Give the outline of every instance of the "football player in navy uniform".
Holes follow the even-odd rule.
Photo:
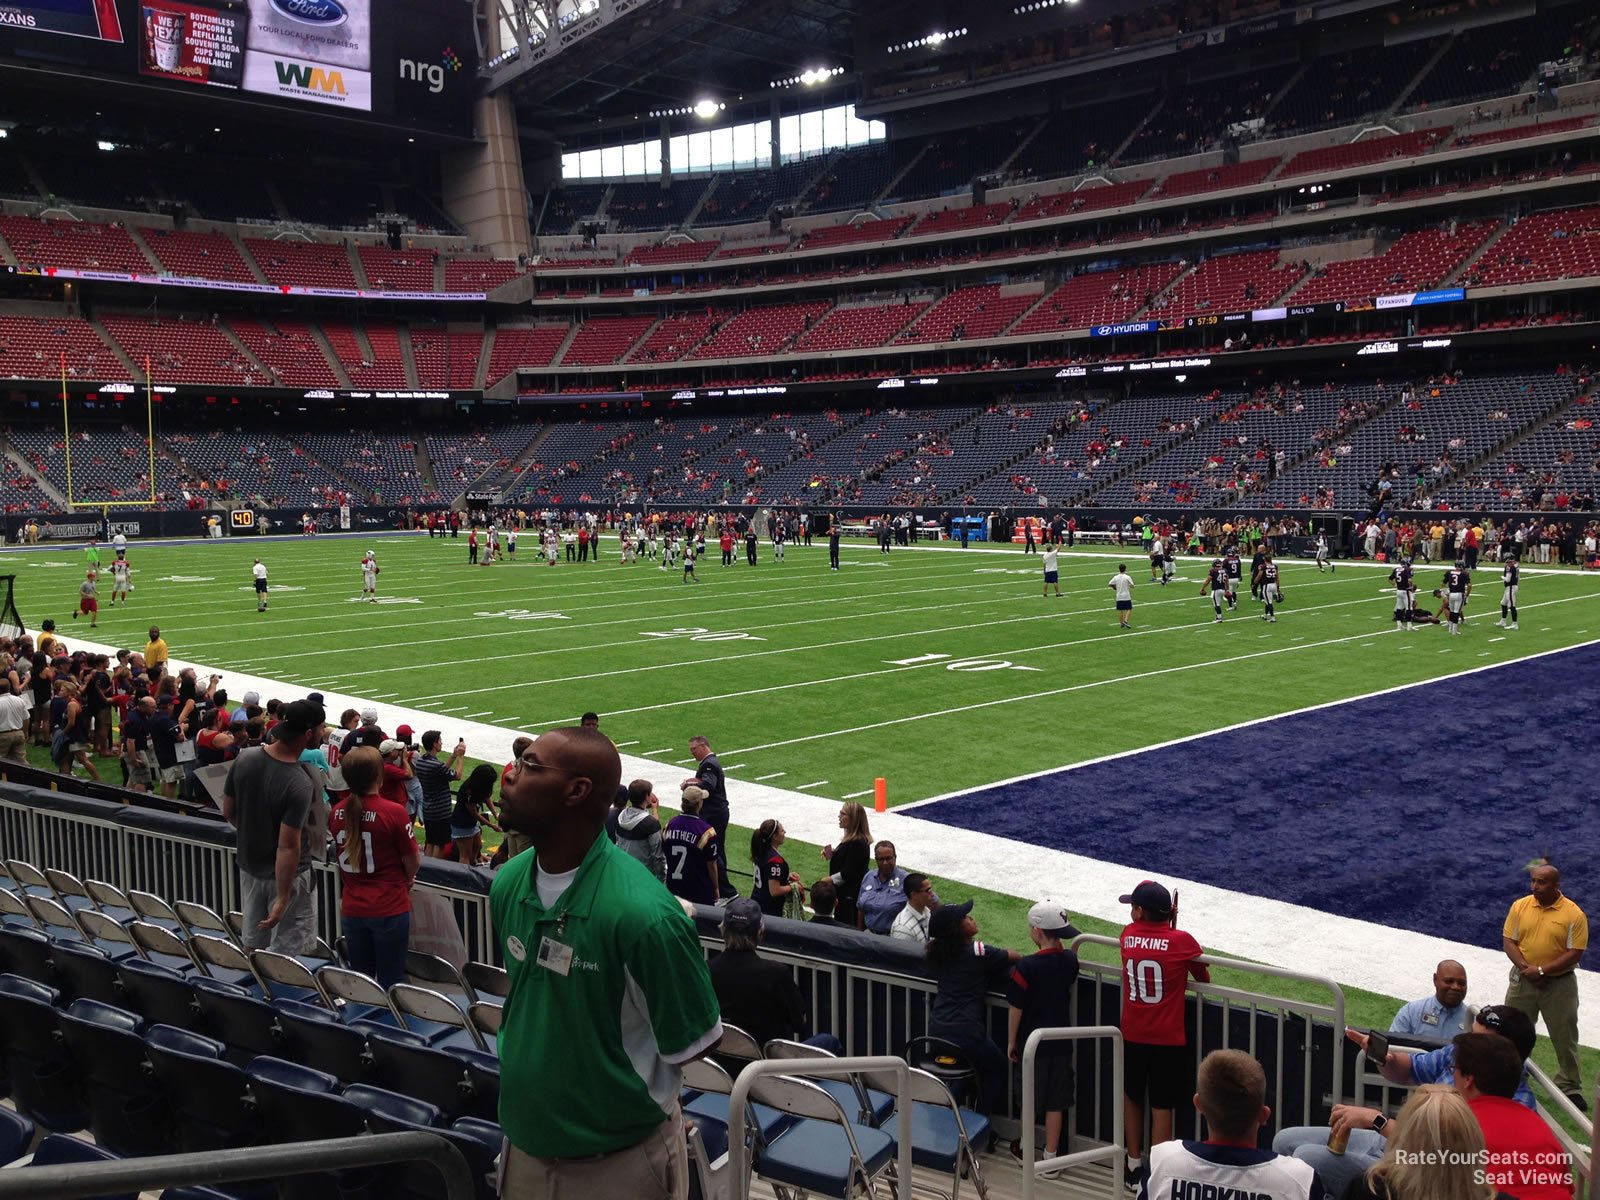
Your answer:
[[[1261,551],[1261,562],[1254,581],[1256,591],[1264,605],[1263,619],[1269,623],[1275,623],[1275,605],[1282,597],[1279,585],[1279,570],[1268,549]]]
[[[1408,631],[1413,628],[1413,615],[1415,607],[1415,595],[1412,562],[1409,557],[1404,557],[1396,567],[1391,570],[1389,577],[1395,587],[1395,600],[1394,621],[1403,630]]]
[[[1460,635],[1464,619],[1465,605],[1471,593],[1471,578],[1463,560],[1458,560],[1455,567],[1445,572],[1443,585],[1448,613],[1448,626],[1452,636]]]
[[[1259,598],[1259,587],[1262,567],[1269,555],[1264,544],[1258,544],[1252,562],[1251,585],[1251,592],[1252,598]]]
[[[1209,591],[1214,611],[1214,622],[1223,621],[1223,603],[1231,603],[1228,590],[1228,581],[1225,566],[1222,559],[1215,559],[1199,592],[1203,596]]]
[[[1242,567],[1237,543],[1230,541],[1223,554],[1223,560],[1225,571],[1227,599],[1228,609],[1236,609],[1238,596],[1238,586],[1242,576]]]
[[[1503,588],[1501,604],[1501,619],[1494,623],[1498,626],[1515,631],[1518,627],[1517,595],[1520,578],[1520,565],[1514,557],[1505,561],[1502,570],[1502,580]]]

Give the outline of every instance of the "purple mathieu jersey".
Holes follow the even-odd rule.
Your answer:
[[[712,826],[701,818],[681,813],[672,819],[663,831],[662,839],[667,861],[667,882],[669,890],[673,895],[696,903],[715,904],[718,897],[712,885],[709,866],[715,857],[715,834]]]

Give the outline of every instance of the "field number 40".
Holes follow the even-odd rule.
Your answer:
[[[969,658],[944,662],[945,669],[951,671],[978,672],[1001,670],[1012,670],[1038,672],[1040,668],[1017,665],[1007,660],[991,658]],[[911,666],[935,663],[951,659],[949,654],[931,653],[899,660],[885,660],[894,665]]]
[[[718,642],[748,640],[762,641],[766,639],[743,632],[713,632],[701,627],[683,627],[664,631],[644,632],[640,636],[655,638],[684,638],[697,642]]]

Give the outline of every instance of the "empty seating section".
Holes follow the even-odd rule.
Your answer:
[[[620,362],[629,350],[655,322],[655,316],[629,316],[591,318],[580,326],[559,365],[566,366],[584,366],[607,365]]]
[[[1388,109],[1442,43],[1443,35],[1392,46],[1374,45],[1311,61],[1275,104],[1270,117],[1272,126],[1286,134],[1333,126]]]
[[[1173,280],[1181,268],[1178,262],[1146,265],[1122,270],[1115,269],[1077,276],[1064,282],[1009,332],[1016,334],[1039,334],[1063,330],[1082,329],[1101,323],[1127,321]]]
[[[1290,68],[1274,67],[1227,78],[1198,80],[1168,88],[1157,112],[1135,133],[1118,155],[1118,161],[1125,162],[1198,153],[1211,148],[1223,135],[1228,125],[1262,117]]]
[[[549,193],[545,198],[538,226],[538,233],[554,234],[571,232],[578,221],[596,216],[605,196],[607,184],[574,185]]]
[[[1571,375],[1548,374],[1423,379],[1409,385],[1390,382],[1363,389],[1387,407],[1325,445],[1261,492],[1263,503],[1319,504],[1353,509],[1367,503],[1370,488],[1381,474],[1390,477],[1395,506],[1408,506],[1418,491],[1448,484],[1466,465],[1512,435],[1515,430],[1545,416],[1572,396],[1577,384]]]
[[[328,171],[318,168],[314,179],[293,187],[280,187],[279,192],[290,217],[307,225],[330,229],[358,229],[370,227],[378,213],[387,209],[382,187],[363,176]]]
[[[829,410],[824,412],[800,413],[775,413],[753,424],[730,447],[734,466],[730,473],[736,480],[742,474],[745,482],[741,496],[747,504],[768,500],[790,502],[797,500],[809,479],[809,467],[815,460],[818,447],[862,417],[864,413]]]
[[[156,272],[123,227],[74,221],[52,220],[13,215],[0,215],[0,233],[23,267],[66,268],[120,272],[149,276]]]
[[[1452,131],[1450,126],[1435,126],[1405,134],[1382,135],[1345,144],[1302,151],[1291,158],[1280,173],[1279,178],[1292,178],[1315,172],[1328,172],[1366,166],[1398,158],[1410,158],[1426,153],[1449,137]]]
[[[520,494],[531,500],[558,503],[588,502],[589,493],[574,483],[599,454],[620,452],[635,439],[649,423],[626,421],[560,423],[552,426],[523,470],[517,487]]]
[[[297,444],[270,432],[209,431],[165,437],[164,441],[188,471],[209,482],[217,490],[235,498],[261,497],[269,506],[324,505],[337,502],[338,494],[347,490],[340,480],[308,457]]]
[[[912,236],[948,233],[1000,223],[1005,220],[1013,209],[1006,202],[944,209],[929,213],[918,219],[910,232]]]
[[[1127,476],[1116,480],[1095,495],[1096,504],[1211,505],[1255,507],[1254,493],[1264,487],[1277,467],[1277,452],[1297,458],[1318,430],[1336,420],[1337,394],[1314,389],[1305,395],[1294,389],[1264,389],[1252,395],[1236,392],[1217,393],[1208,398],[1218,420]]]
[[[46,143],[37,142],[27,151],[44,183],[47,194],[58,201],[92,207],[134,212],[146,211],[162,192],[153,177],[148,160],[126,149],[119,150],[112,159],[87,141],[75,144],[73,139],[60,135]]]
[[[368,326],[360,331],[347,324],[324,321],[320,327],[354,387],[406,388],[412,386],[407,379],[397,333],[393,327]],[[366,346],[360,341],[364,335]]]
[[[764,219],[773,205],[793,203],[822,169],[823,161],[819,156],[783,164],[775,170],[769,169],[730,172],[719,175],[714,189],[703,206],[695,224],[700,225],[734,224]]]
[[[1559,12],[1519,21],[1482,26],[1462,31],[1406,100],[1407,107],[1429,106],[1508,94],[1519,90],[1531,80],[1535,65],[1559,52],[1562,37],[1570,30],[1577,10],[1567,10],[1564,21]]]
[[[830,159],[809,196],[807,208],[812,211],[835,211],[845,209],[863,209],[870,205],[892,178],[892,161],[887,145],[877,143],[839,151]]]
[[[148,318],[106,314],[101,317],[101,324],[132,360],[140,377],[145,373],[147,362],[154,381],[216,384],[236,386],[263,386],[270,383],[218,326],[198,320],[156,320]]]
[[[1329,263],[1315,269],[1311,277],[1292,294],[1293,302],[1307,304],[1327,301],[1370,299],[1378,295],[1437,288],[1499,225],[1495,221],[1461,223],[1453,236],[1448,229],[1427,229],[1407,233],[1380,255]]]
[[[1525,511],[1560,495],[1594,491],[1600,482],[1600,429],[1593,401],[1585,398],[1566,410],[1561,411],[1514,446],[1491,457],[1469,473],[1444,486],[1433,498],[1457,508]]]
[[[1075,191],[1059,192],[1031,197],[1022,204],[1015,218],[1017,222],[1068,215],[1077,212],[1101,210],[1130,205],[1151,187],[1149,179],[1128,182],[1103,186],[1087,186]]]
[[[523,272],[514,259],[448,258],[445,262],[445,290],[451,292],[490,292],[515,278]]]
[[[305,322],[276,318],[270,321],[236,318],[229,323],[234,333],[252,354],[273,372],[276,382],[292,387],[325,388],[337,386],[338,380],[322,348]]]
[[[356,289],[357,283],[344,246],[334,244],[245,238],[244,243],[249,253],[269,280],[274,284]]]
[[[363,245],[358,248],[358,254],[369,286],[374,290],[435,292],[434,255],[427,251],[411,250],[396,251],[385,247]]]
[[[796,335],[810,328],[831,305],[825,300],[749,309],[722,323],[719,329],[687,356],[691,359],[747,358],[781,352]]]
[[[1063,506],[1073,504],[1113,476],[1185,437],[1217,412],[1210,395],[1186,393],[1136,394],[1086,414],[1088,419],[1072,421],[1049,442],[991,482],[984,492],[998,504]]]
[[[1165,177],[1149,193],[1149,199],[1166,199],[1250,186],[1260,183],[1279,162],[1278,158],[1270,157],[1185,171]]]
[[[901,343],[941,342],[995,336],[1003,332],[1041,296],[1036,288],[1021,294],[1004,294],[1003,286],[990,284],[962,288],[950,293],[934,305],[896,340]]]
[[[87,321],[77,317],[0,316],[0,378],[59,379],[63,370],[62,359],[65,355],[65,371],[69,378],[86,378],[111,381],[128,379],[129,372]]]
[[[486,386],[496,383],[520,366],[535,367],[549,366],[571,330],[569,325],[562,324],[528,327],[501,326],[495,332]]]
[[[626,361],[640,363],[669,362],[679,360],[708,336],[714,324],[726,318],[727,314],[704,310],[670,314],[663,317],[643,340],[632,350]]]
[[[475,387],[483,336],[481,332],[422,330],[413,327],[410,334],[418,385],[424,388],[443,388],[467,390]]]
[[[414,441],[409,436],[372,433],[334,434],[318,432],[299,434],[297,439],[306,450],[342,476],[375,497],[405,503],[438,500],[438,493],[427,486],[419,472]]]
[[[699,263],[711,258],[718,248],[718,243],[714,241],[688,241],[638,248],[630,252],[623,261],[626,266],[667,266]]]
[[[620,230],[669,229],[678,227],[686,220],[708,185],[707,178],[673,180],[665,189],[657,181],[615,184],[604,214],[614,221]]]
[[[72,428],[71,485],[69,490],[65,449],[60,430],[34,426],[8,427],[5,439],[41,477],[74,502],[149,501],[151,494],[150,471],[150,444],[142,427],[78,423]],[[184,485],[181,474],[158,448],[155,455],[155,493],[161,500],[172,500]]]
[[[859,243],[886,241],[896,237],[911,224],[911,217],[879,219],[820,227],[807,232],[797,248],[807,250],[844,246]]]
[[[573,478],[570,485],[603,501],[638,503],[648,497],[669,501],[720,501],[728,490],[743,484],[743,471],[726,443],[754,422],[734,417],[684,418],[675,421],[637,422],[628,425],[632,440],[625,450],[598,463]]]
[[[179,277],[212,279],[254,283],[256,278],[231,240],[220,233],[140,228],[139,235],[168,273]]]
[[[260,163],[252,163],[248,168],[221,170],[203,161],[192,165],[186,164],[181,181],[175,181],[175,186],[181,189],[180,194],[199,215],[219,220],[250,220],[265,221],[278,219],[279,215],[268,192],[260,186]]]
[[[964,424],[949,434],[943,446],[954,453],[915,455],[885,474],[883,478],[909,498],[922,495],[957,504],[988,503],[987,494],[991,493],[1012,504],[1012,487],[1003,469],[1038,447],[1054,429],[1064,428],[1086,407],[1083,400],[1042,400],[1018,397],[995,400],[974,422]]]
[[[1452,148],[1489,145],[1535,137],[1550,136],[1588,127],[1596,119],[1590,115],[1520,125],[1496,130],[1473,131],[1470,127],[1458,135],[1452,144]]]
[[[927,307],[926,302],[883,304],[834,309],[796,340],[792,348],[793,352],[828,352],[854,348],[881,346],[889,341]]]
[[[1207,260],[1179,278],[1170,291],[1155,301],[1155,312],[1161,316],[1176,317],[1208,312],[1227,313],[1269,306],[1290,287],[1301,274],[1299,266],[1279,265],[1279,251],[1265,250],[1218,256]]]
[[[538,435],[542,428],[537,422],[520,424],[493,424],[462,434],[447,436],[428,436],[425,443],[436,483],[447,498],[475,482],[495,480],[508,471]]]
[[[869,478],[897,465],[920,448],[931,456],[945,455],[944,433],[979,412],[974,408],[911,410],[890,408],[868,416],[817,448],[810,457],[761,481],[764,498],[782,503],[790,495],[829,496],[845,502],[873,502],[866,498],[869,487],[876,496],[883,491]]]
[[[892,198],[901,199],[935,196],[966,188],[974,177],[997,167],[1032,126],[1032,120],[1017,124],[989,126],[937,135],[926,144],[926,150],[912,161],[922,142],[912,143],[901,150],[901,142],[892,144],[898,155],[897,168],[912,163],[909,170],[894,184]]]
[[[1082,105],[1048,117],[1039,132],[1018,151],[1004,173],[1016,179],[1064,177],[1086,170],[1107,167],[1112,155],[1157,102],[1153,94]]]
[[[1463,281],[1469,285],[1492,286],[1540,280],[1563,279],[1600,274],[1600,206],[1534,214],[1515,222],[1471,267]]]

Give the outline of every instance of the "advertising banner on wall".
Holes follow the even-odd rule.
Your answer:
[[[243,74],[245,13],[206,7],[183,0],[141,0],[139,15],[139,74],[181,82],[238,89]]]
[[[367,111],[371,111],[372,30],[370,0],[249,0],[248,51],[245,64],[244,89],[249,91]]]

